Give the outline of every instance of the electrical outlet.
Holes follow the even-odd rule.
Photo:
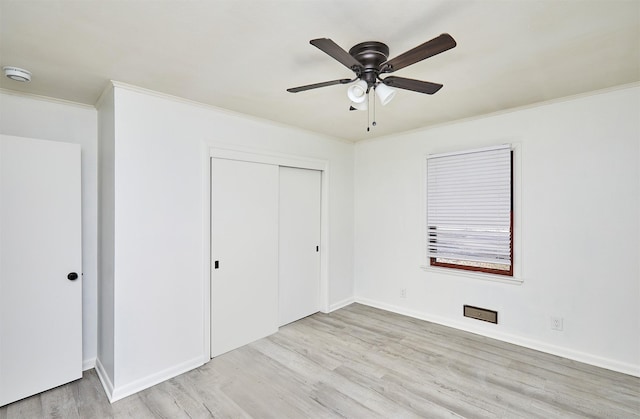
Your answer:
[[[553,330],[562,331],[563,329],[563,318],[561,317],[551,317],[551,329]]]
[[[400,293],[400,297],[403,298],[407,298],[407,290],[406,288],[402,288]]]

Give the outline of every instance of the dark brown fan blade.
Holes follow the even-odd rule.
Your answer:
[[[450,35],[445,33],[410,50],[380,65],[381,72],[386,73],[390,73],[415,63],[448,50],[456,46],[457,45],[455,41]]]
[[[288,93],[289,92],[295,93],[312,89],[324,87],[339,84],[346,84],[354,80],[348,79],[340,79],[336,80],[324,82],[308,85],[291,88],[287,89]]]
[[[444,85],[435,83],[411,79],[393,76],[389,76],[384,79],[383,83],[388,86],[403,89],[409,90],[421,93],[429,94],[433,94],[437,92]]]
[[[319,39],[315,39],[310,41],[310,43],[318,48],[353,71],[357,68],[363,68],[362,64],[358,61],[346,51],[330,39],[326,38],[321,38]]]

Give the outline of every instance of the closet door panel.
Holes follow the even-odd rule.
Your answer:
[[[211,316],[211,356],[216,356],[276,332],[278,327],[278,201],[279,175],[278,166],[258,163],[212,158],[211,196],[212,256]]]
[[[320,265],[321,175],[320,171],[286,167],[280,167],[279,229],[280,233],[279,248],[279,325],[287,324],[317,312],[320,308]]]

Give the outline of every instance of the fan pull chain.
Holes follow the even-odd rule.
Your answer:
[[[376,123],[375,118],[376,120],[375,111],[375,106],[376,102],[375,97],[375,93],[373,96],[373,119],[372,126],[375,127],[376,125]]]
[[[369,106],[367,106],[367,132],[371,131],[370,130],[370,113]],[[368,105],[370,105],[370,98],[368,93],[367,96],[367,101],[369,102]]]
[[[370,100],[371,95],[367,94],[367,99],[370,105],[372,101],[373,103],[372,107],[368,105],[367,110],[367,132],[370,132],[370,128],[371,126],[375,127],[377,124],[375,120],[376,118],[375,113],[375,109],[376,103],[375,96],[374,94]],[[370,109],[371,108],[373,122],[370,122]]]

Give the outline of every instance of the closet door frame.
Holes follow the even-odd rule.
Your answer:
[[[216,158],[268,164],[304,169],[316,170],[322,172],[321,193],[320,277],[320,312],[329,313],[328,294],[328,243],[329,221],[328,213],[330,172],[328,161],[319,159],[314,159],[300,156],[277,153],[272,153],[260,150],[235,148],[226,146],[211,146],[203,144],[203,157],[202,161],[203,173],[202,191],[203,201],[202,217],[205,228],[205,234],[203,234],[204,264],[202,268],[204,273],[203,286],[203,313],[204,333],[203,352],[204,362],[208,362],[211,358],[211,275],[212,271],[211,242],[211,159]]]

